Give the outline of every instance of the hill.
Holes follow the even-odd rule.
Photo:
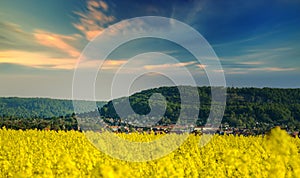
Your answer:
[[[12,129],[20,129],[24,130],[29,129],[37,129],[41,130],[45,129],[54,130],[78,130],[78,124],[74,112],[72,100],[53,99],[45,98],[28,98],[6,97],[2,97],[0,100],[0,128],[4,127]],[[88,106],[88,105],[93,103],[88,101],[75,101],[79,104],[83,106]],[[106,102],[97,102],[98,107],[102,107]],[[84,107],[81,109],[85,109]],[[95,106],[95,110],[97,109]]]
[[[63,100],[43,98],[20,98],[12,97],[0,98],[0,127],[5,126],[9,128],[20,129],[37,128],[42,129],[46,128],[58,130],[60,129],[67,130],[77,128],[78,124],[76,118],[98,118],[99,112],[104,122],[112,126],[121,125],[149,126],[158,125],[168,125],[177,123],[180,114],[183,109],[190,112],[186,112],[181,116],[185,118],[194,117],[189,114],[199,109],[199,111],[195,125],[200,126],[204,126],[210,113],[211,101],[211,87],[197,87],[200,103],[192,103],[181,104],[181,100],[179,91],[177,87],[161,87],[142,91],[134,94],[132,96],[119,98],[112,101],[106,102],[97,102],[98,110],[82,113],[74,115],[73,105],[71,100]],[[296,130],[300,130],[300,89],[255,88],[226,88],[227,92],[227,102],[222,123],[228,127],[254,129],[259,128],[264,131],[278,125],[292,131]],[[122,119],[116,112],[114,106],[115,105],[126,110],[124,107],[128,99],[135,113],[127,113],[123,114]],[[150,97],[156,93],[160,93],[166,98],[166,109],[159,100],[151,103]],[[139,116],[148,114],[152,109],[155,108],[159,111],[163,111],[163,117],[157,117],[153,115],[147,118]],[[84,107],[92,103],[88,101],[76,101]],[[193,93],[188,91],[195,89],[194,87],[184,86],[185,93]],[[190,98],[196,97],[191,94]],[[224,90],[224,88],[218,88]]]
[[[45,98],[29,98],[7,97],[0,97],[0,117],[21,118],[47,118],[65,116],[74,113],[73,105],[72,100],[55,99]],[[88,101],[76,101],[78,102],[83,104],[81,105],[85,105],[91,103]],[[98,107],[102,107],[106,102],[100,102],[97,102]]]
[[[227,88],[227,102],[225,112],[222,123],[237,128],[250,128],[248,129],[259,128],[266,130],[278,125],[293,130],[300,130],[300,89],[288,89],[266,88]],[[211,98],[211,87],[197,87],[201,102],[200,106],[194,105],[192,103],[181,106],[179,90],[175,87],[160,87],[139,92],[127,98],[126,97],[113,100],[115,105],[124,105],[126,100],[129,99],[131,106],[136,113],[144,115],[150,112],[149,101],[150,96],[155,93],[160,93],[166,98],[167,102],[166,112],[162,118],[157,121],[158,125],[168,125],[176,122],[180,113],[181,107],[192,109],[200,108],[198,119],[196,123],[198,126],[202,126],[206,124],[206,120],[210,112]],[[110,118],[106,120],[113,125],[116,125],[121,122],[130,123],[135,122],[135,124],[144,124],[137,115],[129,115],[125,118],[120,118],[113,107],[113,102],[110,101],[100,109],[100,113],[103,118]],[[186,87],[187,92],[193,87]]]

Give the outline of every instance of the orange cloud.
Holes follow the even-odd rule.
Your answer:
[[[108,5],[103,1],[99,1],[99,3],[100,7],[102,7],[106,12],[108,9]]]
[[[108,10],[108,6],[105,2],[100,0],[101,1],[91,0],[87,2],[87,8],[89,9],[98,8],[102,7],[101,8],[106,11]]]
[[[106,61],[102,61],[103,63],[101,67],[101,71],[102,70],[107,70],[116,69],[120,66],[126,63],[128,61],[126,60],[104,60]],[[99,64],[102,63],[98,60],[89,60],[85,61],[81,61],[80,66],[81,70],[83,68],[98,68],[100,67]]]
[[[100,4],[96,1],[89,1],[88,4],[88,8],[95,7],[96,7],[96,8],[100,6]]]
[[[66,53],[72,57],[79,57],[80,53],[80,52],[67,42],[68,41],[70,42],[78,40],[79,36],[77,35],[73,35],[69,36],[57,34],[41,30],[36,30],[34,33],[35,40],[40,44],[45,46],[58,49]]]
[[[103,64],[101,68],[102,69],[106,70],[111,69],[115,69],[124,64],[128,61],[126,60],[106,60]]]
[[[200,64],[195,65],[201,69],[205,69],[207,66],[208,65]]]
[[[6,51],[1,51],[0,54],[0,64],[3,63],[15,64],[20,65],[37,68],[54,69],[60,69],[71,70],[75,69],[76,65],[77,61],[78,62],[76,58],[58,58],[50,57],[46,54],[42,53],[36,53],[21,51],[10,50]],[[120,66],[127,62],[127,60],[104,60],[102,67],[101,65],[101,70],[105,70],[116,69]],[[80,63],[80,67],[83,68],[98,68],[100,63],[99,60],[88,60]]]
[[[0,46],[5,46],[5,48],[1,48],[0,53],[0,63],[6,63],[22,65],[31,67],[44,68],[49,68],[70,69],[74,68],[75,63],[81,52],[75,48],[81,45],[82,36],[78,34],[67,35],[63,35],[37,29],[30,33],[23,30],[20,25],[4,22],[0,22],[1,30],[6,36],[6,38],[0,42]]]
[[[85,35],[86,39],[90,41],[100,33],[104,28],[104,26],[114,21],[116,17],[107,15],[102,11],[107,11],[109,7],[108,6],[104,1],[89,0],[87,3],[87,12],[81,13],[83,12],[73,12],[80,17],[79,20],[81,22],[75,23],[73,23],[73,26],[77,29],[83,34]]]
[[[76,59],[72,58],[52,58],[45,54],[41,53],[34,53],[30,52],[20,51],[8,50],[10,51],[1,51],[0,54],[0,63],[8,63],[13,64],[22,65],[30,67],[40,68],[61,69],[73,69],[76,63]]]
[[[194,64],[197,62],[192,61],[191,62],[179,63],[162,64],[158,65],[146,65],[145,64],[144,69],[150,70],[155,69],[165,69],[177,67],[182,67]]]
[[[86,31],[86,34],[85,34],[88,40],[91,40],[102,32],[102,30],[89,30],[91,31]]]

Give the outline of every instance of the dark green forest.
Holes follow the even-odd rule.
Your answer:
[[[24,98],[8,97],[6,98],[0,98],[0,111],[1,109],[0,115],[1,117],[24,118],[48,118],[53,117],[62,116],[73,113],[73,108],[72,101],[68,100],[51,99],[45,98]]]
[[[267,130],[275,126],[279,126],[293,130],[300,130],[300,89],[253,88],[226,88],[226,98],[227,98],[225,112],[222,123],[237,128],[246,128],[250,129],[259,128],[263,130]],[[74,114],[73,106],[71,100],[62,100],[42,98],[21,98],[10,97],[6,98],[0,98],[0,127],[4,126],[8,128],[19,129],[32,129],[36,128],[40,129],[65,130],[78,129],[76,117],[91,117],[98,116],[97,108],[93,111]],[[97,102],[98,110],[104,121],[111,125],[120,125],[121,122],[129,124],[145,124],[139,115],[144,115],[150,112],[149,99],[152,94],[159,93],[163,95],[166,99],[167,105],[163,117],[157,118],[148,118],[157,121],[155,125],[167,125],[176,123],[182,108],[186,109],[187,111],[194,111],[199,109],[198,120],[194,123],[198,126],[204,126],[210,113],[211,99],[211,87],[197,87],[199,96],[200,106],[194,103],[184,104],[181,105],[181,100],[179,91],[177,87],[160,87],[139,92],[129,97],[125,97],[113,100],[115,105],[123,106],[125,101],[129,99],[131,107],[137,114],[129,114],[124,118],[120,118],[114,108],[112,101],[106,102]],[[152,107],[160,108],[161,102],[152,103]],[[194,88],[185,86],[185,93]],[[82,106],[88,105],[89,101],[81,101]],[[182,117],[189,118],[188,112]],[[225,90],[224,88],[217,88],[221,90]],[[192,95],[188,97],[196,97]]]
[[[300,126],[300,89],[287,89],[265,88],[227,88],[225,113],[222,122],[223,124],[227,124],[231,127],[240,128],[249,128],[247,129],[259,128],[267,130],[275,126],[279,126],[293,130],[299,130]],[[209,115],[211,102],[211,87],[198,87],[198,91],[200,99],[200,106],[194,105],[193,103],[181,106],[179,90],[175,87],[162,87],[139,92],[129,97],[129,100],[133,110],[139,114],[146,114],[150,112],[148,100],[153,93],[161,93],[167,99],[167,106],[166,111],[162,119],[157,122],[161,125],[176,123],[179,114],[182,107],[190,109],[195,109],[200,108],[197,122],[195,123],[199,126],[204,126]],[[120,120],[114,109],[112,100],[101,108],[100,113],[105,118],[114,118],[114,124],[118,123]],[[119,104],[121,105],[127,98],[122,98],[114,100],[115,105]],[[128,115],[130,121],[135,120],[132,115]],[[193,87],[186,87],[186,92]],[[126,122],[127,117],[121,119]]]
[[[0,100],[0,128],[4,127],[14,129],[40,129],[63,130],[68,130],[77,129],[77,121],[74,112],[72,100],[55,99],[43,98],[29,98],[7,97],[2,97]],[[93,102],[85,101],[75,101],[80,104],[81,104],[82,108],[91,104]],[[97,101],[97,107],[102,107],[106,102]]]

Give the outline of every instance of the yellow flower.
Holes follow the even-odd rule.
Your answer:
[[[109,178],[116,177],[274,177],[278,178],[283,177],[297,177],[300,173],[300,168],[299,164],[300,156],[300,140],[289,136],[286,132],[276,128],[266,137],[259,136],[243,137],[229,135],[219,136],[213,136],[210,141],[203,145],[203,141],[209,140],[209,136],[205,136],[202,140],[200,136],[190,135],[186,141],[177,149],[169,154],[157,159],[144,162],[132,162],[119,160],[111,157],[100,151],[89,142],[89,140],[95,143],[101,144],[97,138],[99,133],[95,133],[91,132],[88,140],[83,133],[72,131],[67,132],[41,131],[34,130],[20,131],[5,129],[0,129],[0,177],[105,177]],[[141,142],[146,142],[158,140],[166,135],[145,134],[133,133],[131,134],[118,134],[117,137],[130,141]],[[173,134],[168,137],[170,139],[168,143],[176,145],[180,135]],[[115,149],[117,154],[127,156],[117,148],[107,147],[107,149]],[[164,152],[165,147],[161,146],[156,150]],[[148,150],[144,150],[146,154]]]

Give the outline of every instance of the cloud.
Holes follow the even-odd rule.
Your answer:
[[[261,51],[259,52],[246,52],[241,55],[237,55],[233,57],[232,57],[228,60],[234,60],[232,61],[241,62],[239,63],[243,62],[247,61],[247,62],[251,61],[251,62],[255,61],[256,63],[259,59],[259,61],[263,60],[270,59],[277,55],[277,54],[266,51]]]
[[[294,68],[288,68],[272,67],[253,67],[251,68],[226,68],[223,72],[225,72],[225,74],[250,74],[254,72],[256,73],[259,72],[281,72],[294,71],[298,69]],[[223,71],[213,71],[216,72],[221,72]]]
[[[193,61],[189,61],[191,62],[175,63],[164,64],[154,65],[144,65],[143,68],[148,70],[159,69],[164,69],[175,68],[187,66],[197,63]]]
[[[71,45],[72,42],[76,42],[80,36],[75,34],[67,36],[68,35],[62,35],[49,32],[41,30],[36,30],[34,33],[34,35],[36,42],[42,45],[53,48],[57,49],[66,53],[70,56],[73,57],[79,57],[80,53],[80,51],[79,51]]]
[[[224,69],[216,69],[212,70],[212,72],[219,73],[224,73]]]
[[[247,70],[254,71],[258,71],[273,72],[277,72],[290,71],[298,70],[295,68],[288,68],[272,67],[264,67],[260,68],[252,68]]]
[[[201,64],[197,64],[196,66],[201,69],[205,69],[207,66],[208,65]]]
[[[109,70],[116,69],[127,62],[127,60],[114,60],[108,59],[104,61],[98,60],[93,60],[81,61],[80,66],[81,69],[85,69],[85,68],[89,69],[92,68],[96,68],[101,67],[98,65],[102,63],[101,70]]]
[[[105,12],[109,9],[108,5],[104,1],[90,0],[88,1],[87,2],[87,11],[83,12],[75,11],[74,13],[79,16],[79,22],[75,23],[73,23],[73,26],[81,32],[85,37],[88,41],[90,41],[100,33],[101,33],[106,26],[115,21],[115,17],[114,16],[106,15]]]
[[[280,56],[279,53],[291,50],[291,48],[281,47],[278,48],[260,49],[247,50],[248,53],[239,56],[235,56],[231,58],[222,58],[222,65],[226,74],[253,74],[258,72],[262,73],[263,72],[283,72],[292,71],[299,70],[293,66],[289,66],[284,63],[281,64],[273,60],[277,60]]]
[[[33,35],[30,33],[22,30],[20,25],[8,22],[0,21],[0,50],[10,50],[8,49],[23,50],[31,51],[38,50],[40,51],[45,50],[41,46],[33,42],[35,41]]]
[[[82,38],[79,34],[63,35],[54,33],[40,29],[36,29],[31,32],[27,32],[23,30],[21,26],[16,24],[5,22],[0,22],[0,63],[5,63],[21,65],[31,67],[39,68],[60,69],[69,69],[74,68],[75,62],[79,56],[81,52],[77,49],[81,44]]]
[[[249,72],[245,71],[229,71],[224,73],[228,75],[229,74],[234,74],[238,75],[242,74],[246,74]]]
[[[247,65],[261,65],[265,63],[261,61],[246,61],[244,62],[237,62],[238,64]]]
[[[54,69],[73,70],[77,62],[77,59],[80,55],[80,50],[75,47],[80,45],[80,41],[83,39],[81,35],[77,34],[64,35],[51,32],[39,29],[36,29],[31,33],[24,31],[19,25],[11,23],[4,22],[0,22],[0,38],[3,40],[0,40],[1,47],[0,48],[0,64],[8,64],[24,66],[32,68],[45,69]],[[105,70],[114,69],[126,62],[126,60],[106,60],[103,64],[102,69]],[[99,64],[99,60],[92,60],[83,64],[82,67],[86,68],[90,68],[99,67],[95,64]],[[99,7],[105,7],[104,3],[103,5],[99,4]],[[89,6],[96,6],[96,4],[92,4]]]
[[[203,10],[204,4],[206,2],[200,1],[195,0],[193,3],[193,4],[192,8],[188,11],[187,16],[185,21],[188,23],[193,23],[197,17],[198,14]]]
[[[82,44],[82,37],[78,34],[62,35],[39,29],[36,29],[31,32],[24,31],[20,25],[15,24],[7,22],[0,22],[0,51],[3,50],[3,51],[12,50],[32,52],[40,52],[47,53],[51,56],[55,56],[66,57],[66,55],[74,57],[78,57],[80,53],[77,48],[81,48]]]
[[[233,40],[229,42],[225,42],[217,44],[214,44],[211,46],[216,47],[222,47],[226,46],[235,45],[243,44],[255,41],[260,40],[263,38],[270,36],[278,32],[279,31],[272,30],[274,31],[269,31],[265,33],[257,35],[254,35],[243,39]]]
[[[26,66],[31,67],[39,68],[58,69],[73,69],[75,65],[76,61],[76,59],[72,58],[54,58],[50,57],[46,54],[40,53],[34,53],[30,52],[20,51],[8,50],[10,51],[1,51],[0,54],[0,63],[13,64]]]
[[[260,52],[280,52],[293,50],[293,48],[289,47],[278,47],[276,48],[270,48],[256,49],[250,49],[246,51],[251,52],[255,52],[253,53]]]
[[[239,74],[242,71],[246,72],[250,74],[254,74],[256,72],[283,72],[299,70],[300,69],[294,66],[297,66],[297,62],[291,58],[291,54],[295,54],[295,47],[291,47],[286,45],[280,45],[282,46],[270,47],[264,47],[256,46],[256,48],[245,49],[240,55],[236,55],[231,57],[221,58],[222,66],[227,71],[231,71],[234,69],[240,69]]]
[[[237,75],[244,74],[248,74],[249,72],[247,69],[243,68],[226,68],[228,69],[223,69],[223,72],[227,75]]]
[[[98,2],[101,8],[102,7],[106,12],[108,10],[108,6],[104,1],[100,1]]]

